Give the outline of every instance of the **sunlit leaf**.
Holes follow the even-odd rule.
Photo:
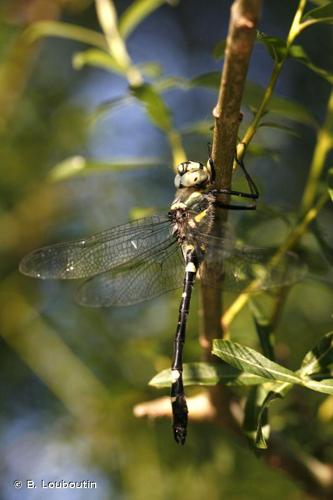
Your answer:
[[[214,339],[212,352],[223,360],[236,368],[271,380],[291,383],[293,384],[302,382],[301,378],[297,374],[286,368],[270,360],[255,350],[237,343],[232,342],[228,340],[224,340]]]
[[[136,87],[131,88],[132,95],[134,95],[145,107],[147,113],[151,120],[154,125],[161,129],[165,131],[169,131],[172,127],[171,116],[171,111],[164,102],[161,96],[155,91],[151,85],[147,84],[143,84],[143,85]]]
[[[285,41],[276,37],[266,35],[266,34],[257,30],[257,41],[263,43],[268,51],[269,54],[275,62],[281,62],[286,57],[287,53],[287,47]]]
[[[152,216],[156,213],[156,209],[153,207],[132,207],[129,212],[129,220],[135,220],[146,217],[151,216]]]
[[[84,43],[90,45],[98,47],[103,49],[107,49],[106,41],[103,35],[92,30],[72,24],[54,21],[39,21],[29,26],[23,35],[27,37],[28,41],[32,42],[42,37],[51,36],[64,38]]]
[[[75,157],[70,157],[54,166],[49,175],[49,179],[54,182],[61,181],[77,175],[85,175],[101,171],[113,171],[130,170],[140,168],[150,167],[160,165],[161,161],[157,158],[149,158],[121,159],[117,161],[108,162],[104,162],[85,158],[81,156],[73,156]]]
[[[333,395],[333,379],[331,378],[329,379],[324,379],[320,381],[310,380],[304,383],[305,386],[317,392],[318,392],[326,394]]]
[[[317,8],[309,10],[309,11],[305,13],[302,19],[302,21],[308,20],[310,19],[314,19],[318,22],[323,23],[329,23],[329,24],[333,23],[333,3],[329,2]]]
[[[78,70],[82,68],[87,65],[93,66],[104,69],[108,71],[116,72],[121,74],[126,75],[127,69],[123,68],[115,59],[111,54],[105,51],[100,50],[96,49],[89,49],[82,52],[78,52],[74,54],[72,61],[73,61],[73,67]]]
[[[139,68],[143,75],[147,76],[149,78],[155,78],[159,77],[162,73],[162,67],[160,64],[153,62],[148,62],[144,63],[141,63],[136,66]]]
[[[147,17],[155,10],[165,3],[172,5],[177,5],[178,0],[134,0],[129,6],[122,15],[119,21],[119,32],[125,40],[141,22]]]
[[[223,39],[216,44],[213,50],[213,54],[214,58],[218,60],[223,58],[224,56],[226,45],[226,39]]]
[[[329,194],[333,202],[333,168],[331,168],[328,173],[328,188]]]
[[[302,46],[298,45],[292,45],[289,50],[289,56],[308,67],[311,70],[328,81],[329,83],[333,84],[333,73],[317,66],[313,64],[304,50]]]
[[[330,332],[323,337],[322,337],[317,345],[306,354],[302,362],[301,368],[299,372],[302,376],[304,375],[311,376],[315,374],[321,373],[325,373],[328,369],[333,363],[333,332]]]
[[[207,385],[207,386],[219,384],[234,386],[246,386],[260,384],[268,380],[264,378],[250,373],[243,372],[225,363],[215,363],[196,362],[192,363],[187,363],[183,365],[183,381],[186,386],[193,385]],[[157,387],[169,387],[172,381],[171,373],[171,369],[165,369],[156,375],[148,384]]]

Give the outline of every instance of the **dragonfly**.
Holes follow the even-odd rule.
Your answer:
[[[295,253],[287,252],[271,269],[268,264],[274,253],[273,249],[260,249],[240,244],[236,239],[230,226],[224,223],[217,236],[213,234],[215,216],[217,208],[236,210],[254,210],[259,195],[257,187],[242,162],[237,160],[246,178],[249,191],[245,192],[228,189],[214,189],[216,170],[214,162],[210,155],[207,163],[187,161],[178,164],[175,179],[176,195],[167,214],[146,217],[116,226],[84,239],[55,244],[34,250],[23,258],[20,264],[20,271],[27,276],[43,279],[85,279],[77,290],[76,299],[82,305],[96,307],[127,306],[151,299],[164,293],[182,287],[182,292],[175,336],[171,369],[171,390],[172,424],[175,441],[179,444],[185,443],[187,433],[188,413],[183,380],[183,349],[193,286],[197,277],[205,285],[219,288],[222,279],[223,289],[242,290],[254,280],[260,280],[260,289],[266,289],[293,284],[304,275],[304,267]]]

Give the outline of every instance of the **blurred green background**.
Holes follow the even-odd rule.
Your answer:
[[[157,372],[169,366],[179,299],[178,292],[130,308],[98,310],[79,307],[73,299],[76,283],[34,281],[18,274],[18,262],[28,251],[42,245],[82,237],[148,212],[164,213],[173,197],[172,151],[164,133],[152,124],[140,103],[132,99],[127,105],[118,105],[119,98],[128,95],[128,83],[121,75],[90,66],[73,69],[73,55],[87,49],[85,44],[52,36],[30,43],[25,35],[27,27],[41,20],[61,21],[100,31],[92,0],[2,0],[0,7],[0,289],[1,437],[0,497],[5,500],[45,498],[46,493],[38,488],[15,490],[13,480],[96,480],[97,490],[48,490],[49,499],[148,499],[180,498],[239,499],[305,498],[301,486],[254,455],[244,444],[215,423],[191,423],[186,447],[177,447],[173,441],[170,422],[134,418],[133,405],[163,395],[146,385]],[[230,1],[183,0],[176,5],[163,5],[146,18],[128,37],[127,48],[135,64],[159,63],[165,76],[189,78],[221,69],[221,62],[213,58],[213,47],[227,35]],[[261,188],[261,206],[271,208],[291,219],[298,210],[316,138],[315,126],[292,122],[294,136],[277,129],[261,129],[245,162]],[[311,271],[305,280],[291,289],[277,331],[277,352],[281,363],[295,369],[306,352],[331,328],[332,294],[329,265],[316,239],[311,232],[304,238],[302,250]],[[325,396],[299,389],[271,407],[272,429],[283,432],[295,449],[307,452],[326,462],[332,461],[332,401]],[[188,158],[205,162],[209,128],[199,135],[197,122],[209,122],[217,93],[211,89],[194,87],[186,90],[174,88],[164,94],[165,101],[172,111],[175,128],[180,131]],[[293,61],[288,61],[277,84],[277,93],[304,106],[318,124],[323,122],[331,85],[325,79]],[[286,230],[263,213],[235,217],[235,222],[253,244],[279,244]],[[260,30],[282,38],[287,34],[297,2],[265,0]],[[332,71],[332,27],[321,25],[303,33],[301,42],[317,65]],[[256,43],[248,78],[265,87],[273,64],[264,46]],[[246,307],[232,324],[232,338],[248,345],[256,346],[254,325]],[[186,361],[201,359],[198,343],[198,295],[195,291],[189,323]],[[329,247],[330,207],[323,209],[316,227]],[[132,2],[115,1],[120,16]],[[235,297],[227,293],[225,301],[230,304]]]

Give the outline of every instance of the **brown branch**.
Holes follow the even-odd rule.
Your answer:
[[[261,0],[235,0],[232,6],[225,53],[225,61],[222,74],[218,100],[213,112],[215,120],[212,154],[217,170],[217,180],[216,184],[218,188],[230,188],[232,175],[232,169],[237,143],[237,134],[239,126],[241,102],[250,58],[255,40],[257,20],[260,14]]]
[[[255,39],[257,22],[261,7],[261,0],[235,0],[232,6],[226,46],[225,57],[217,103],[213,111],[215,122],[213,137],[212,155],[216,168],[216,187],[230,189],[231,185],[232,173],[237,144],[237,136],[240,120],[240,112],[241,104],[249,62]],[[212,356],[211,351],[212,339],[225,336],[221,325],[222,309],[222,301],[221,290],[203,286],[201,286],[201,305],[200,316],[201,322],[200,341],[203,351],[205,360],[211,360]],[[228,427],[237,431],[238,426],[231,414],[226,409],[230,407],[231,395],[228,389],[221,391],[219,387],[213,387],[210,391],[211,401],[217,410],[219,419],[225,422]],[[223,223],[227,217],[227,210],[217,210],[216,215],[214,232],[218,235],[223,232]],[[223,196],[220,200],[227,202],[227,197]],[[215,273],[215,269],[208,271]]]
[[[255,39],[256,27],[261,5],[261,0],[235,0],[232,6],[225,55],[225,61],[221,77],[221,82],[218,100],[213,112],[215,119],[215,124],[213,137],[212,154],[216,167],[217,178],[216,183],[216,188],[230,188],[231,184],[232,172],[237,142],[237,134],[240,121],[240,109],[248,66]],[[210,357],[212,339],[223,336],[220,319],[222,314],[221,294],[219,290],[215,290],[208,287],[202,287],[201,302],[201,329],[200,342],[204,350],[206,359]],[[222,230],[220,222],[226,219],[228,212],[219,210],[216,217],[216,231]]]

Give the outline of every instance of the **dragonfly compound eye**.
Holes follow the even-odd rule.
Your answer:
[[[211,177],[210,172],[206,166],[199,162],[188,161],[182,163],[177,166],[177,174],[175,178],[175,186],[176,188],[201,186],[207,184],[211,181]]]

